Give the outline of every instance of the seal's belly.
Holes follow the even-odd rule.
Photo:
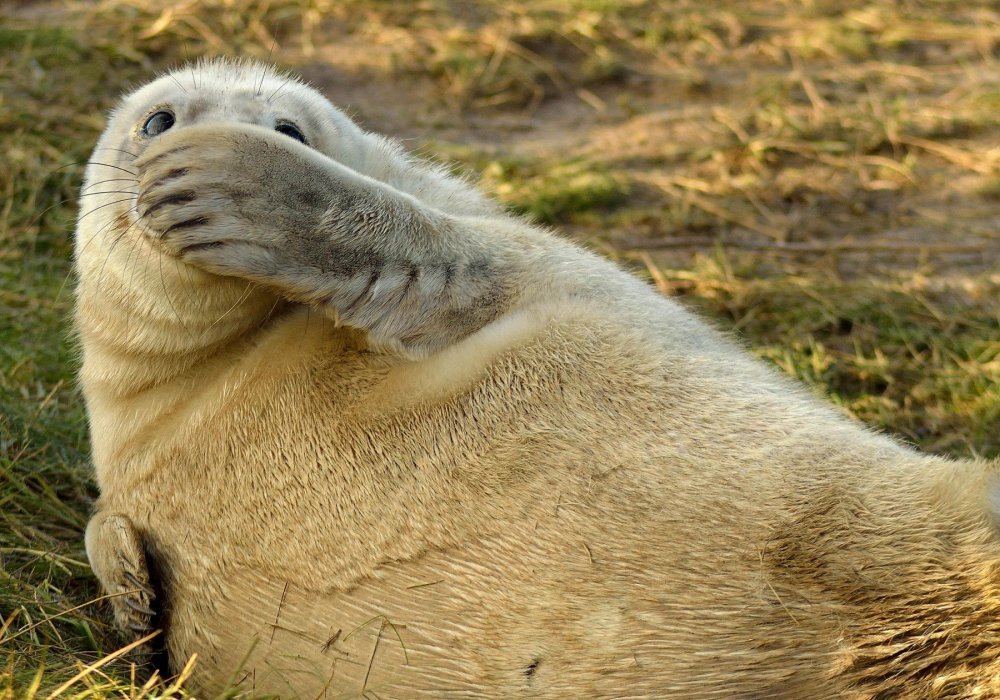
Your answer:
[[[794,649],[769,648],[767,655],[795,657],[795,663],[756,667],[751,651],[763,628],[775,643],[788,632],[788,615],[746,585],[747,575],[702,574],[696,586],[669,572],[685,566],[683,562],[668,563],[624,536],[622,548],[583,546],[585,531],[542,527],[534,543],[501,536],[449,551],[430,552],[411,560],[384,565],[351,589],[322,591],[247,569],[229,571],[189,595],[180,588],[174,599],[175,613],[190,621],[169,639],[175,664],[197,652],[196,683],[207,691],[222,690],[227,679],[259,693],[275,693],[283,697],[422,697],[657,698],[672,694],[679,697],[752,697],[764,687],[773,696],[795,696],[794,689],[823,687],[828,651],[803,644]]]
[[[223,690],[227,678],[259,693],[277,693],[284,697],[434,697],[619,697],[623,687],[634,697],[660,697],[672,679],[683,683],[696,698],[698,686],[711,688],[706,671],[689,668],[692,632],[706,636],[675,604],[679,594],[655,575],[638,572],[639,561],[608,557],[609,551],[588,551],[571,527],[560,532],[542,532],[536,544],[525,546],[513,538],[495,538],[452,552],[432,552],[412,560],[385,565],[350,590],[317,591],[246,569],[223,572],[218,579],[189,592],[179,589],[173,595],[173,613],[181,623],[169,638],[175,665],[197,652],[196,681],[208,691]],[[732,592],[712,585],[704,588],[705,605],[719,605]],[[720,633],[719,644],[733,642]]]
[[[684,630],[672,639],[668,608],[650,581],[624,586],[609,566],[593,561],[583,546],[569,549],[563,541],[519,551],[500,538],[457,552],[428,554],[416,560],[382,566],[371,577],[348,591],[317,591],[249,570],[227,572],[222,580],[190,596],[178,589],[174,613],[199,620],[170,639],[174,659],[198,653],[196,679],[208,691],[224,689],[216,684],[229,678],[259,693],[277,693],[284,697],[479,697],[619,697],[625,687],[636,697],[659,697],[664,678],[681,670],[670,666],[686,643]],[[205,601],[204,590],[216,590],[216,600]]]

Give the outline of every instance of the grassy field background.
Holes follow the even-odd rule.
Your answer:
[[[1000,14],[994,1],[749,1],[541,0],[530,3],[354,0],[173,2],[119,0],[79,3],[6,1],[0,8],[0,532],[0,697],[140,697],[177,691],[177,684],[143,688],[127,664],[108,657],[119,648],[82,549],[82,532],[96,491],[90,476],[85,414],[73,379],[77,362],[70,329],[72,232],[83,165],[118,94],[162,69],[206,55],[266,58],[301,73],[367,127],[403,138],[408,147],[468,174],[503,201],[618,261],[727,328],[735,328],[754,352],[823,393],[853,416],[929,451],[957,456],[1000,455]]]

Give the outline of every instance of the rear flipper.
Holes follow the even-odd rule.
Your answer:
[[[91,566],[109,597],[116,625],[123,631],[131,642],[151,633],[155,627],[157,616],[153,606],[156,596],[151,580],[141,537],[129,518],[123,515],[97,511],[88,524],[85,537],[86,549]],[[148,653],[152,648],[147,644],[141,651]]]

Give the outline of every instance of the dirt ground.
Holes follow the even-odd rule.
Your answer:
[[[689,164],[668,162],[678,152],[720,148],[729,126],[716,116],[739,112],[755,88],[742,69],[719,70],[709,78],[726,86],[725,93],[691,99],[690,94],[679,94],[672,82],[638,78],[585,90],[559,93],[531,107],[516,110],[476,109],[442,100],[433,78],[395,74],[391,68],[397,49],[351,36],[317,48],[312,56],[292,56],[301,74],[370,130],[388,134],[432,152],[434,143],[445,143],[460,154],[466,149],[486,157],[539,162],[578,160],[601,165],[632,184],[631,205],[653,207],[677,194],[670,191]],[[723,235],[697,235],[661,221],[641,222],[609,220],[606,229],[595,233],[582,226],[574,231],[579,235],[592,234],[619,251],[647,250],[657,265],[688,268],[697,252],[716,243],[803,265],[832,263],[841,275],[851,277],[875,273],[879,270],[930,267],[939,279],[996,269],[1000,248],[1000,208],[993,202],[969,201],[968,193],[982,187],[983,175],[993,175],[1000,160],[1000,143],[995,132],[964,144],[969,154],[982,153],[982,167],[954,174],[946,156],[922,173],[936,183],[919,191],[902,191],[894,181],[869,189],[871,201],[858,202],[847,193],[813,207],[762,208],[754,223],[732,220]],[[858,215],[855,208],[873,207],[884,226],[869,225],[859,231],[844,220]],[[830,176],[822,164],[813,169],[817,180],[824,181]],[[810,163],[803,157],[802,172],[792,176],[807,181]],[[712,188],[693,185],[694,192]]]

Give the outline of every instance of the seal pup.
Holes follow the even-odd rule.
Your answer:
[[[362,130],[310,87],[262,65],[215,60],[170,73],[122,98],[88,165],[76,237],[77,323],[83,354],[81,372],[100,498],[85,539],[95,573],[111,593],[117,621],[137,634],[161,625],[174,671],[197,654],[191,685],[209,695],[231,686],[290,697],[921,697],[983,697],[1000,695],[1000,540],[995,529],[995,464],[927,457],[852,422],[752,357],[690,313],[604,259],[498,208],[461,180],[406,155],[397,144]]]

